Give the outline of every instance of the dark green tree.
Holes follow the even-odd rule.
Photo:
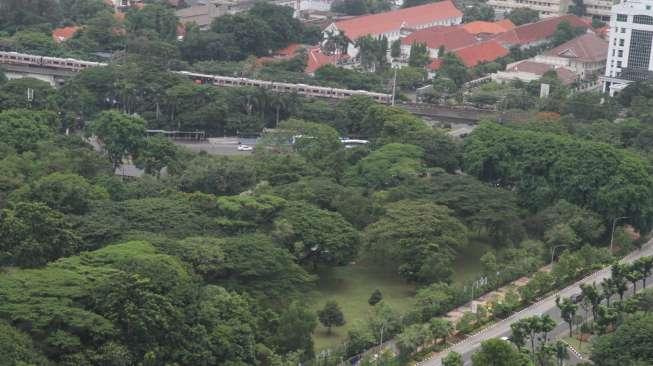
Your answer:
[[[368,303],[372,306],[374,306],[381,301],[382,301],[383,297],[383,296],[380,290],[379,289],[375,289],[368,300]]]
[[[331,328],[341,326],[345,324],[344,314],[342,312],[339,305],[334,301],[329,301],[325,304],[324,308],[318,311],[318,316],[320,323],[326,327],[328,334],[331,334]]]

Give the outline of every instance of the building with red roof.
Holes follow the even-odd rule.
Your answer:
[[[466,67],[474,67],[483,62],[491,62],[510,54],[509,50],[498,42],[493,40],[482,42],[455,50],[454,52]]]
[[[463,27],[457,26],[449,27],[437,26],[419,30],[401,39],[401,46],[402,54],[406,57],[409,55],[412,44],[417,43],[425,44],[430,54],[430,58],[438,58],[439,47],[444,47],[445,51],[450,51],[475,44],[477,40],[473,35],[466,31]]]
[[[523,60],[508,65],[506,71],[502,71],[492,74],[492,79],[500,83],[518,80],[528,82],[535,80],[539,80],[544,74],[550,71],[554,71],[563,85],[570,85],[579,80],[577,73],[565,67],[536,62],[531,60]]]
[[[569,23],[572,28],[576,28],[591,29],[590,25],[584,20],[574,15],[565,15],[563,16],[549,18],[532,23],[525,24],[514,28],[498,35],[492,39],[499,42],[508,48],[517,46],[523,49],[540,45],[548,41],[554,34],[559,24],[565,21]]]
[[[73,37],[80,28],[81,27],[75,26],[68,26],[70,27],[65,27],[54,29],[52,32],[52,36],[54,41],[58,43],[60,43],[64,42]]]
[[[588,79],[597,74],[602,73],[605,69],[609,45],[607,41],[592,33],[586,33],[560,45],[542,54],[535,57],[533,61],[559,66],[563,66],[572,70],[582,79]]]
[[[339,34],[344,34],[351,42],[348,48],[348,54],[353,57],[358,53],[354,45],[357,39],[364,36],[385,37],[391,42],[402,37],[402,32],[409,33],[413,31],[436,26],[447,26],[461,23],[463,13],[449,0],[381,13],[356,17],[331,23],[323,32],[325,40]]]
[[[479,36],[486,36],[499,34],[515,28],[515,26],[509,19],[505,19],[500,21],[495,22],[481,21],[475,21],[468,23],[463,24],[462,27],[468,32],[474,35]]]

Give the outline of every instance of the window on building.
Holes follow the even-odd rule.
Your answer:
[[[617,14],[617,21],[622,22],[627,22],[628,16],[627,14]]]
[[[621,30],[621,33],[626,33],[626,28],[621,28],[620,32]]]
[[[623,39],[619,39],[619,46],[624,46],[625,44],[625,40]]]
[[[634,23],[640,24],[653,25],[653,17],[648,15],[634,15],[633,20]]]
[[[613,48],[612,53],[613,58],[615,55],[615,51]]]
[[[617,67],[620,68],[622,67],[622,61],[617,61]]]
[[[628,57],[628,67],[636,69],[648,69],[651,52],[651,46],[653,42],[653,31],[632,30],[630,44],[630,51]]]
[[[623,50],[619,50],[618,53],[618,57],[621,57],[619,58],[623,57]]]

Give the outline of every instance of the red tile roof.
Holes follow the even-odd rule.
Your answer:
[[[336,22],[335,24],[337,28],[345,33],[350,40],[355,40],[360,37],[367,35],[380,35],[384,33],[400,30],[402,28],[415,28],[438,21],[444,20],[452,18],[462,17],[462,12],[456,8],[452,1],[447,0],[383,13],[362,16]]]
[[[547,72],[551,70],[554,70],[560,80],[564,85],[568,85],[576,81],[578,77],[573,71],[568,69],[564,67],[557,67],[553,65],[535,62],[529,60],[525,60],[514,64],[510,67],[506,69],[506,71],[525,72],[537,75],[542,76]]]
[[[450,51],[476,43],[476,38],[461,27],[443,27],[432,27],[419,30],[401,39],[401,44],[406,45],[410,45],[416,42],[426,44],[426,47],[436,50],[442,46],[444,46],[445,50]]]
[[[53,30],[52,32],[52,36],[55,42],[61,43],[73,37],[75,34],[80,28],[81,27],[74,26],[70,26],[68,27],[58,28]]]
[[[472,34],[497,34],[502,33],[515,27],[515,26],[509,19],[505,19],[497,22],[475,21],[464,24],[462,27],[468,32]]]
[[[452,27],[437,26],[439,27],[432,27],[419,30],[401,39],[401,43],[404,45],[411,45],[416,42],[426,44],[427,47],[431,49],[437,49],[442,45],[448,51],[471,45],[477,42],[476,38],[471,34],[461,27],[456,26]]]
[[[307,66],[304,73],[312,74],[319,68],[328,64],[335,64],[338,57],[344,57],[341,55],[338,56],[334,55],[327,55],[323,53],[319,47],[316,47],[308,49],[307,55],[308,53]]]
[[[491,62],[496,60],[509,54],[509,50],[496,41],[492,40],[483,42],[456,50],[454,52],[467,67],[473,67],[483,62]]]
[[[544,53],[548,56],[569,58],[584,62],[599,62],[607,59],[608,47],[608,42],[592,33],[586,33],[560,45]]]
[[[443,64],[443,62],[441,58],[436,58],[438,59],[432,59],[430,63],[427,65],[427,69],[434,71],[436,71],[440,69],[440,68]]]
[[[515,45],[526,45],[550,38],[555,32],[558,26],[562,21],[566,21],[574,28],[580,27],[588,29],[589,26],[586,21],[574,15],[566,15],[562,16],[549,18],[533,23],[525,24],[514,28],[506,32],[497,35],[494,39],[509,47]]]

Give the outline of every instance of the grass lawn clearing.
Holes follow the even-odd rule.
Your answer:
[[[316,289],[310,296],[311,308],[316,311],[322,308],[327,301],[334,300],[339,304],[343,312],[347,323],[343,326],[332,328],[332,334],[328,336],[326,328],[319,324],[314,334],[315,350],[320,350],[337,346],[342,344],[352,323],[358,319],[365,319],[371,307],[367,302],[374,289],[380,289],[383,295],[383,300],[399,312],[404,313],[410,309],[414,302],[415,286],[407,283],[398,276],[395,265],[379,263],[371,258],[365,258],[353,264],[341,267],[322,267],[317,270],[316,274],[319,278],[316,284]],[[476,238],[472,238],[468,247],[462,251],[454,263],[454,282],[459,283],[477,278],[481,272],[480,258],[488,249],[489,245]]]
[[[398,275],[395,269],[390,266],[378,264],[369,258],[343,267],[321,268],[316,273],[319,277],[315,291],[311,295],[311,307],[316,311],[322,308],[327,301],[334,300],[339,304],[344,314],[347,323],[343,327],[332,328],[332,334],[329,336],[325,327],[320,324],[314,334],[315,349],[319,350],[337,346],[343,343],[346,337],[348,329],[355,320],[365,318],[372,307],[367,302],[373,291],[378,288],[382,292],[384,301],[400,312],[404,312],[412,307],[415,286],[406,283]]]

